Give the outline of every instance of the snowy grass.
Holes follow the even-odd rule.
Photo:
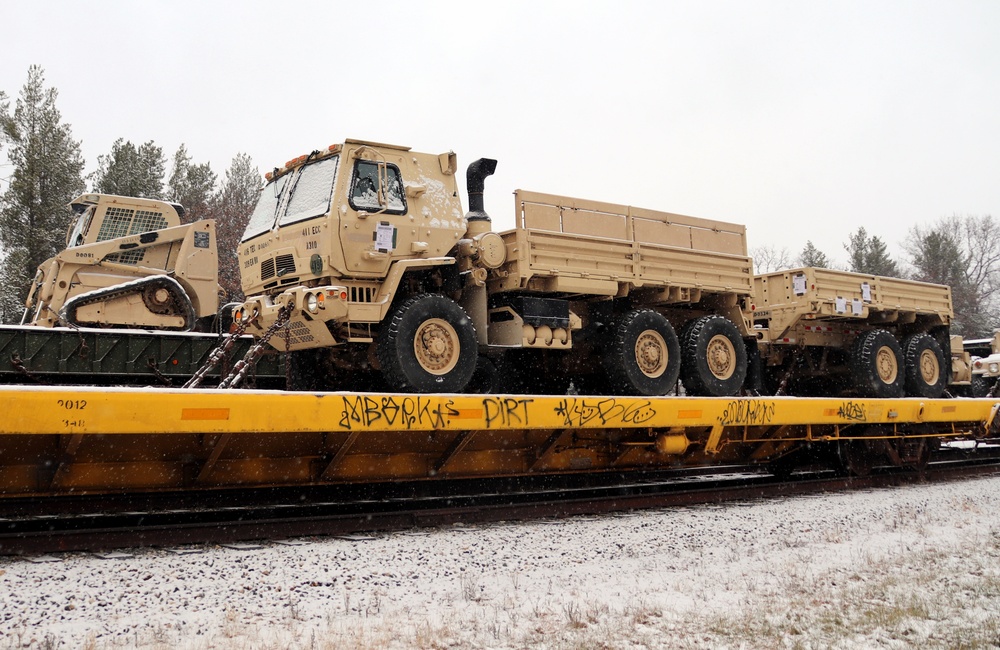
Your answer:
[[[949,484],[645,512],[626,517],[576,518],[562,522],[483,526],[473,532],[441,529],[422,536],[386,535],[368,541],[316,540],[303,547],[271,547],[251,552],[219,548],[202,555],[174,556],[155,550],[138,551],[133,558],[112,561],[71,554],[64,562],[38,565],[10,558],[0,559],[0,648],[284,649],[381,648],[759,648],[998,648],[1000,638],[1000,477]]]

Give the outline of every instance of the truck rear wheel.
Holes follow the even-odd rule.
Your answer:
[[[650,396],[666,394],[676,385],[680,369],[680,348],[674,329],[663,315],[650,309],[632,310],[615,320],[612,326],[612,336],[603,356],[603,363],[613,393]]]
[[[902,397],[904,392],[904,363],[901,349],[894,336],[888,331],[879,329],[865,332],[859,335],[853,345],[850,367],[856,390],[861,396],[877,398],[893,398]]]
[[[947,379],[944,355],[938,342],[930,335],[926,333],[920,333],[911,336],[906,339],[903,346],[903,353],[905,372],[905,383],[906,393],[911,396],[929,398],[937,398],[941,397],[946,387]]]
[[[425,294],[407,298],[390,314],[376,344],[376,351],[384,379],[393,389],[411,392],[461,392],[469,383],[476,368],[478,355],[476,334],[471,320],[463,309],[447,297],[436,294]]]
[[[711,396],[735,396],[743,385],[746,376],[748,363],[746,348],[737,328],[730,320],[720,315],[708,315],[696,319],[686,324],[681,333],[682,380],[688,394]]]

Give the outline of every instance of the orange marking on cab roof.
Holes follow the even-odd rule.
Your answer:
[[[452,416],[458,419],[481,419],[484,417],[484,413],[483,409],[469,408],[471,409],[456,409],[458,415]]]
[[[230,420],[230,408],[183,408],[181,415],[181,420]]]

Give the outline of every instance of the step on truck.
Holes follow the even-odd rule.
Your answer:
[[[455,153],[422,154],[405,147],[351,140],[292,160],[270,173],[239,249],[243,291],[249,297],[235,315],[258,336],[273,330],[270,345],[301,360],[326,387],[353,388],[370,369],[391,389],[418,392],[458,392],[470,389],[536,392],[562,391],[572,383],[595,392],[653,395],[669,393],[681,377],[688,394],[734,395],[744,383],[747,361],[745,342],[754,336],[741,304],[754,290],[744,226],[619,205],[520,191],[515,194],[516,228],[497,234],[483,208],[484,179],[495,171],[496,160],[478,159],[467,168],[469,211],[463,212],[457,185]],[[286,317],[287,328],[272,327]]]

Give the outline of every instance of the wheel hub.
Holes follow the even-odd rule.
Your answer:
[[[736,361],[736,353],[735,348],[730,340],[726,336],[717,335],[710,340],[706,348],[707,361],[709,370],[718,378],[725,380],[732,376],[735,371]]]
[[[918,365],[922,380],[929,385],[935,385],[939,379],[940,369],[936,355],[930,350],[923,350],[920,355]]]
[[[636,363],[642,373],[652,378],[661,376],[667,368],[668,359],[667,344],[659,333],[648,329],[637,338],[635,350]]]
[[[429,373],[437,375],[444,375],[454,369],[458,362],[459,356],[459,349],[457,333],[452,325],[443,319],[429,319],[420,325],[414,337],[414,351],[417,359],[421,366]]]
[[[896,356],[889,347],[880,347],[876,355],[875,364],[876,372],[880,380],[887,384],[895,382],[898,371],[898,366]]]

